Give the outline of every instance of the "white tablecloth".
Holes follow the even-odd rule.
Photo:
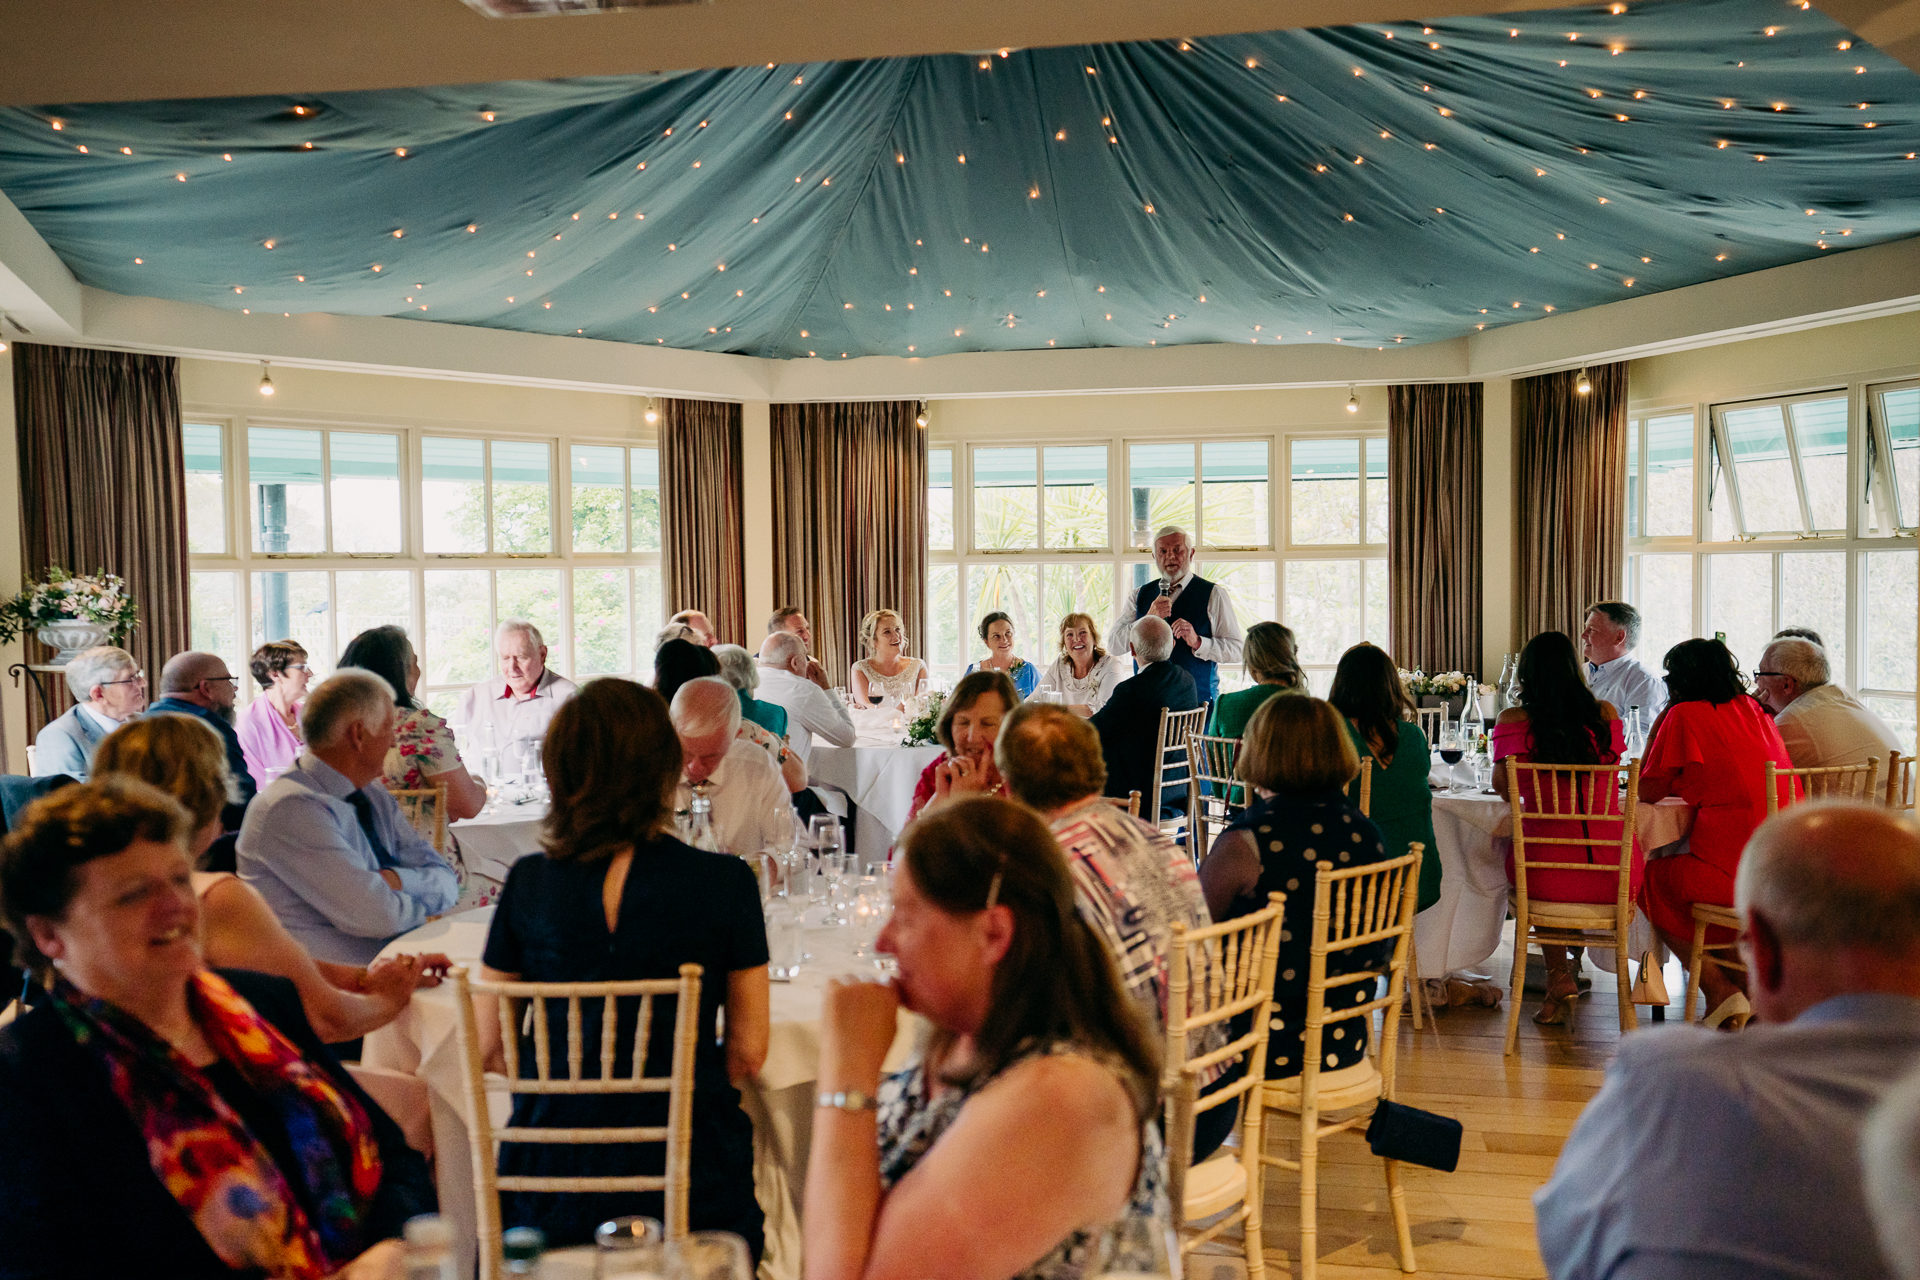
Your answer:
[[[770,1053],[756,1082],[742,1090],[743,1106],[754,1122],[756,1192],[766,1216],[766,1249],[759,1280],[797,1280],[800,1273],[799,1201],[804,1185],[819,1058],[821,993],[827,979],[844,973],[877,976],[870,961],[853,956],[859,937],[849,928],[808,928],[803,947],[815,956],[792,982],[772,984]],[[470,1275],[477,1228],[473,1192],[469,1121],[464,1103],[459,1043],[451,990],[445,987],[419,992],[397,1020],[365,1038],[363,1064],[414,1075],[426,1083],[441,1214],[451,1220],[463,1257],[461,1275]],[[476,977],[493,909],[487,908],[429,923],[389,944],[383,953],[439,951],[468,966]],[[913,1047],[919,1020],[903,1011],[887,1069],[903,1066]],[[502,1122],[510,1105],[504,1093],[491,1096]],[[806,918],[819,919],[820,908],[813,908]]]
[[[873,736],[857,738],[853,747],[835,747],[816,739],[808,762],[812,781],[829,784],[848,794],[859,810],[855,834],[855,848],[864,861],[882,858],[907,822],[914,790],[922,771],[944,751],[939,746],[901,747],[897,735],[890,740]]]
[[[492,812],[450,824],[449,830],[457,840],[464,860],[471,871],[504,882],[508,871],[518,858],[539,850],[540,827],[550,807],[543,802],[519,805],[500,805]]]
[[[1433,820],[1442,870],[1441,898],[1415,918],[1415,939],[1421,976],[1433,978],[1481,964],[1499,947],[1507,914],[1509,887],[1504,865],[1511,848],[1511,810],[1506,798],[1483,793],[1453,796],[1434,794]],[[1636,807],[1636,828],[1641,845],[1650,857],[1684,839],[1692,827],[1693,807],[1675,799]],[[1636,955],[1657,945],[1652,932],[1638,912],[1630,948]],[[1590,950],[1589,957],[1611,972],[1613,955]]]

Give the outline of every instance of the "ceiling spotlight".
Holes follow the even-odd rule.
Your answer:
[[[923,429],[927,427],[929,423],[929,417],[927,401],[923,400],[920,403],[919,411],[916,418],[916,423],[918,427]]]
[[[649,426],[656,425],[659,420],[659,412],[655,401],[650,397],[644,415],[644,420]]]
[[[1357,397],[1357,393],[1354,388],[1353,384],[1350,384],[1350,391],[1349,398],[1345,406],[1347,412],[1351,414],[1357,414],[1360,406]]]
[[[1593,390],[1586,371],[1583,367],[1578,376],[1575,386],[1576,392],[1581,395],[1587,395]]]
[[[258,386],[259,394],[265,397],[271,397],[275,392],[275,387],[270,378],[268,361],[262,359],[262,376]]]

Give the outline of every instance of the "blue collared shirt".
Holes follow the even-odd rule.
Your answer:
[[[1920,1000],[1898,995],[1861,993],[1831,997],[1787,1025],[1754,1025],[1734,1036],[1682,1025],[1625,1036],[1603,1086],[1569,1135],[1551,1180],[1534,1197],[1540,1251],[1554,1280],[1867,1279],[1887,1277],[1864,1201],[1857,1151],[1860,1126],[1873,1106],[1920,1058]]]
[[[1627,654],[1603,664],[1586,663],[1585,669],[1590,688],[1597,699],[1612,703],[1621,718],[1626,718],[1632,706],[1641,708],[1641,728],[1649,731],[1655,718],[1666,705],[1669,695],[1663,678],[1632,655]]]
[[[354,965],[370,962],[388,941],[454,906],[459,890],[457,873],[405,819],[392,797],[376,781],[362,790],[372,803],[373,823],[390,856],[379,859],[347,798],[355,790],[348,778],[307,751],[250,806],[236,846],[238,874],[260,892],[283,925],[316,958]],[[402,888],[394,890],[379,873],[384,868],[397,872]]]

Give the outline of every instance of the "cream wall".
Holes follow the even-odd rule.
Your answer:
[[[1909,313],[1634,360],[1629,363],[1629,396],[1635,411],[1709,404],[1913,376],[1920,371],[1920,313]]]

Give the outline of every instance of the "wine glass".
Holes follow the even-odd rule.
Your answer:
[[[665,1273],[667,1262],[663,1228],[658,1220],[642,1216],[626,1216],[603,1222],[595,1231],[596,1248],[594,1274],[597,1280],[659,1280]]]
[[[723,1231],[693,1231],[667,1246],[666,1280],[754,1280],[751,1256],[745,1243],[738,1235]]]
[[[1444,722],[1439,737],[1439,756],[1448,767],[1448,787],[1445,794],[1454,795],[1459,793],[1457,772],[1454,767],[1461,761],[1465,753],[1458,723]]]
[[[850,908],[850,886],[848,872],[849,855],[835,851],[823,852],[820,856],[821,869],[825,878],[828,913],[821,921],[822,926],[839,927],[849,924],[849,918],[844,913]]]

